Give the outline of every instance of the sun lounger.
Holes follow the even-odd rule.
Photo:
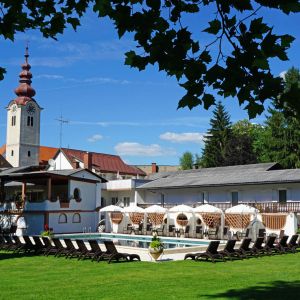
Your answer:
[[[78,257],[82,254],[81,253],[78,249],[76,249],[71,239],[64,239],[64,243],[66,244],[66,250],[64,251],[66,256],[66,258]]]
[[[46,247],[42,242],[39,236],[35,236],[31,237],[33,238],[36,248],[36,252],[39,253],[44,253],[46,251]]]
[[[274,251],[276,251],[281,254],[288,252],[289,252],[288,246],[287,243],[289,236],[286,235],[282,237],[278,243],[274,247]]]
[[[38,246],[34,245],[29,236],[25,235],[24,234],[23,239],[25,243],[24,250],[26,252],[31,252],[31,251],[36,253],[38,250]]]
[[[92,261],[97,260],[98,262],[102,259],[103,259],[104,252],[101,249],[97,241],[98,240],[91,240],[87,241],[89,242],[91,249],[88,255],[87,253],[85,257],[91,257],[92,259]]]
[[[88,256],[91,251],[92,250],[89,250],[86,246],[85,242],[82,240],[76,239],[75,241],[77,245],[80,252],[80,255],[78,255],[78,260],[80,260],[82,258],[88,257]]]
[[[45,252],[44,250],[44,255],[47,256],[51,254],[56,254],[58,252],[58,248],[56,246],[52,245],[52,244],[49,238],[47,237],[42,237],[42,240],[46,248]]]
[[[293,235],[287,244],[287,247],[290,252],[296,253],[296,251],[298,244],[297,245],[298,234],[294,234],[296,235]]]
[[[254,256],[257,254],[250,248],[251,238],[244,238],[242,241],[242,242],[238,250],[237,251],[246,257],[250,256]]]
[[[276,249],[274,244],[276,237],[277,236],[268,236],[267,240],[265,244],[264,248],[267,252],[267,254],[271,255],[275,253],[276,252],[278,252],[278,249]]]
[[[262,245],[264,241],[264,237],[258,237],[254,243],[251,249],[257,256],[264,254],[267,252]]]
[[[104,256],[108,258],[108,263],[109,263],[114,260],[118,261],[121,259],[133,261],[135,259],[139,260],[140,262],[140,258],[139,255],[135,254],[121,253],[117,250],[113,242],[111,241],[104,241],[104,244],[107,250],[104,255]]]
[[[223,250],[218,252],[221,254],[227,258],[228,257],[231,261],[234,258],[243,258],[244,256],[243,254],[236,250],[234,248],[237,240],[231,240],[233,239],[229,240],[228,240]]]
[[[200,258],[206,258],[207,261],[209,258],[213,261],[211,262],[215,262],[215,259],[220,258],[225,261],[224,255],[218,252],[218,248],[220,243],[220,241],[211,241],[208,246],[205,252],[191,253],[189,253],[185,255],[184,260],[191,258],[193,260],[200,260]]]
[[[214,228],[210,229],[209,228],[207,235],[208,233],[208,239],[217,239],[218,235],[219,227]]]
[[[53,238],[52,240],[57,250],[55,254],[55,257],[59,257],[60,255],[65,254],[65,256],[68,252],[67,248],[64,247],[61,242],[60,239],[56,238]]]

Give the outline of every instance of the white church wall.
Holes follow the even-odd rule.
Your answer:
[[[60,170],[73,169],[73,168],[69,161],[66,157],[61,151],[54,160],[54,162],[53,166],[49,166],[49,169],[47,170]]]

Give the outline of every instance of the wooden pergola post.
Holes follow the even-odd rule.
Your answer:
[[[27,187],[26,182],[22,182],[22,195],[21,197],[22,201],[21,208],[25,206],[26,196],[26,191]]]
[[[51,201],[52,197],[52,180],[50,176],[47,181],[47,196],[49,201]]]

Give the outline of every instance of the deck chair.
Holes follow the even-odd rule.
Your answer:
[[[89,253],[84,256],[87,257],[91,257],[92,259],[92,261],[97,260],[97,262],[98,262],[103,259],[104,253],[101,249],[97,241],[98,240],[88,240],[88,241],[90,245],[91,249]]]
[[[254,256],[257,254],[250,248],[251,238],[244,238],[242,241],[242,242],[238,250],[237,251],[246,257],[250,256]]]
[[[113,242],[111,241],[104,241],[104,244],[107,250],[105,253],[105,257],[108,258],[108,263],[109,263],[114,260],[118,261],[121,259],[123,259],[127,261],[129,260],[132,261],[136,258],[139,262],[140,260],[140,259],[139,255],[135,254],[121,253],[117,250]]]
[[[7,235],[4,235],[3,237],[2,244],[2,248],[0,249],[4,250],[8,250],[7,251],[11,250],[14,246],[14,243],[11,237]]]
[[[248,227],[245,232],[241,232],[237,233],[237,235],[239,239],[248,238],[249,236],[250,230]]]
[[[59,257],[62,254],[67,254],[67,250],[62,244],[60,240],[61,239],[55,238],[52,239],[52,240],[56,248],[56,250],[55,257]]]
[[[216,258],[220,258],[225,261],[224,255],[219,253],[217,249],[218,249],[220,242],[221,241],[211,241],[208,246],[205,252],[191,253],[186,254],[184,258],[184,260],[191,258],[193,260],[200,260],[200,258],[206,258],[207,261],[210,258],[214,263]]]
[[[46,251],[46,247],[41,241],[40,237],[36,236],[31,237],[33,238],[36,248],[36,253],[44,253]]]
[[[47,237],[42,237],[42,240],[46,248],[45,252],[44,250],[44,255],[47,256],[51,254],[56,254],[58,250],[56,247],[57,246],[52,245],[52,244],[49,238]]]
[[[265,241],[266,235],[266,230],[264,229],[259,229],[258,233],[258,237],[263,237]]]
[[[257,256],[261,255],[266,253],[266,251],[262,245],[264,241],[264,238],[262,237],[258,237],[255,241],[251,249],[256,255]]]
[[[21,252],[24,248],[25,244],[21,242],[20,237],[18,236],[12,236],[12,238],[14,241],[15,245],[13,250],[16,254],[16,252]]]
[[[82,254],[81,253],[78,249],[76,249],[71,239],[64,239],[64,241],[66,245],[66,258],[78,257]]]
[[[229,239],[231,240],[228,240],[223,250],[218,252],[221,254],[227,258],[228,257],[231,261],[234,258],[244,258],[244,255],[238,251],[234,249],[235,245],[237,241],[238,240]]]
[[[293,234],[290,240],[287,244],[288,251],[295,253],[296,253],[297,246],[298,234],[294,234],[294,236]]]
[[[267,254],[271,255],[277,252],[279,251],[275,248],[275,247],[274,243],[276,239],[276,236],[268,236],[267,240],[265,244],[264,249],[266,250]]]
[[[24,250],[26,252],[31,252],[31,251],[36,253],[38,250],[39,249],[37,245],[33,244],[29,236],[25,235],[24,234],[23,239],[25,243]]]
[[[89,250],[86,246],[85,242],[82,240],[76,239],[75,241],[80,252],[80,256],[79,254],[78,259],[79,260],[83,258],[83,259],[88,256],[91,250]]]
[[[279,244],[274,245],[274,251],[279,253],[282,254],[288,252],[288,247],[287,243],[289,236],[286,235],[282,237],[278,243]]]

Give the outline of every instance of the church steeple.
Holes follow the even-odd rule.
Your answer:
[[[31,83],[32,75],[30,71],[31,67],[28,61],[29,54],[28,53],[28,45],[25,52],[25,61],[22,65],[22,70],[19,75],[19,85],[15,90],[17,97],[8,104],[7,109],[7,129],[6,152],[6,160],[14,167],[35,165],[39,165],[40,134],[40,114],[42,109],[38,104],[33,97],[35,96],[35,90],[32,88]]]
[[[32,74],[30,71],[31,67],[28,61],[29,54],[28,53],[28,46],[26,46],[25,55],[25,63],[21,65],[22,69],[22,70],[19,75],[20,79],[19,81],[19,85],[15,90],[16,95],[18,96],[14,101],[19,105],[26,105],[27,101],[32,101],[34,96],[36,93],[34,89],[31,86],[32,80],[31,82]]]

